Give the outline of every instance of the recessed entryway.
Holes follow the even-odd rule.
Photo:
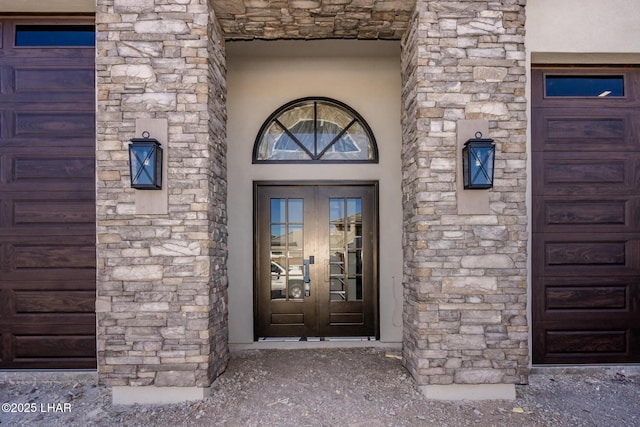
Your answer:
[[[261,337],[274,338],[275,333],[259,332],[257,327],[259,315],[254,303],[260,299],[255,287],[254,232],[257,205],[252,196],[256,183],[288,187],[326,186],[333,187],[376,184],[379,210],[374,213],[380,219],[377,237],[379,244],[377,291],[373,310],[374,328],[348,332],[351,340],[355,336],[377,339],[386,343],[400,343],[402,339],[402,226],[401,169],[400,44],[393,41],[330,41],[227,42],[228,113],[229,257],[229,338],[231,346],[259,346],[284,344],[280,341],[257,341]],[[276,280],[283,281],[282,271],[293,279],[290,289],[281,289],[284,299],[293,297],[300,292],[300,275],[285,265],[273,264]],[[289,331],[280,335],[315,338],[345,335],[344,331],[308,332]],[[333,312],[334,323],[361,323],[362,311],[349,309],[341,322]],[[279,316],[278,322],[301,321],[294,316]],[[317,254],[307,253],[316,257],[310,268],[323,268]],[[271,261],[263,272],[270,281]],[[284,302],[297,307],[304,304]],[[331,329],[349,329],[345,325]],[[310,298],[317,298],[313,288]],[[280,300],[268,304],[279,306]]]

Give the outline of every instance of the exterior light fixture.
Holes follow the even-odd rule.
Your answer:
[[[160,190],[162,187],[162,163],[163,151],[159,142],[154,138],[150,138],[149,131],[144,131],[141,138],[132,138],[129,147],[130,173],[131,179],[131,187],[136,189],[147,190]]]
[[[495,154],[495,145],[492,139],[482,138],[482,132],[476,132],[475,138],[469,139],[465,144],[462,150],[463,162],[463,175],[464,189],[488,189],[493,187],[494,166]]]

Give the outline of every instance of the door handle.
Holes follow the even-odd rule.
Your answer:
[[[309,259],[305,259],[303,260],[304,270],[304,283],[310,283],[310,276],[309,271],[310,267],[310,263]]]
[[[304,282],[305,297],[309,297],[310,295],[310,264],[314,264],[314,257],[310,255],[309,259],[303,259],[304,273],[303,283]]]

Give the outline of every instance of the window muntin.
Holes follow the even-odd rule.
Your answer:
[[[95,45],[95,27],[92,25],[16,25],[15,44],[16,47],[91,47]]]
[[[624,90],[624,77],[621,75],[584,75],[580,76],[572,75],[547,75],[545,78],[545,93],[547,97],[622,97],[625,95]]]
[[[283,106],[270,116],[262,126],[254,146],[253,162],[378,162],[377,149],[374,137],[369,127],[361,116],[348,106],[335,100],[317,97],[295,100]]]

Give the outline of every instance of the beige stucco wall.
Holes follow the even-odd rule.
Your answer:
[[[555,62],[592,63],[613,62],[640,63],[640,2],[633,0],[528,0],[526,8],[526,48],[533,57],[533,62]]]
[[[34,12],[41,13],[94,13],[96,9],[96,0],[7,0],[0,0],[0,12],[11,13],[30,13]]]
[[[253,284],[252,269],[253,237],[253,203],[252,198],[253,180],[325,180],[329,178],[339,180],[379,180],[380,212],[380,322],[381,342],[400,342],[402,338],[402,249],[401,163],[400,91],[401,83],[399,42],[340,41],[227,42],[228,92],[228,166],[229,258],[228,263],[229,285],[229,339],[232,344],[253,342]],[[286,102],[306,96],[325,96],[344,102],[360,113],[371,127],[377,140],[380,160],[379,164],[326,165],[252,165],[252,148],[260,126],[269,115]]]

